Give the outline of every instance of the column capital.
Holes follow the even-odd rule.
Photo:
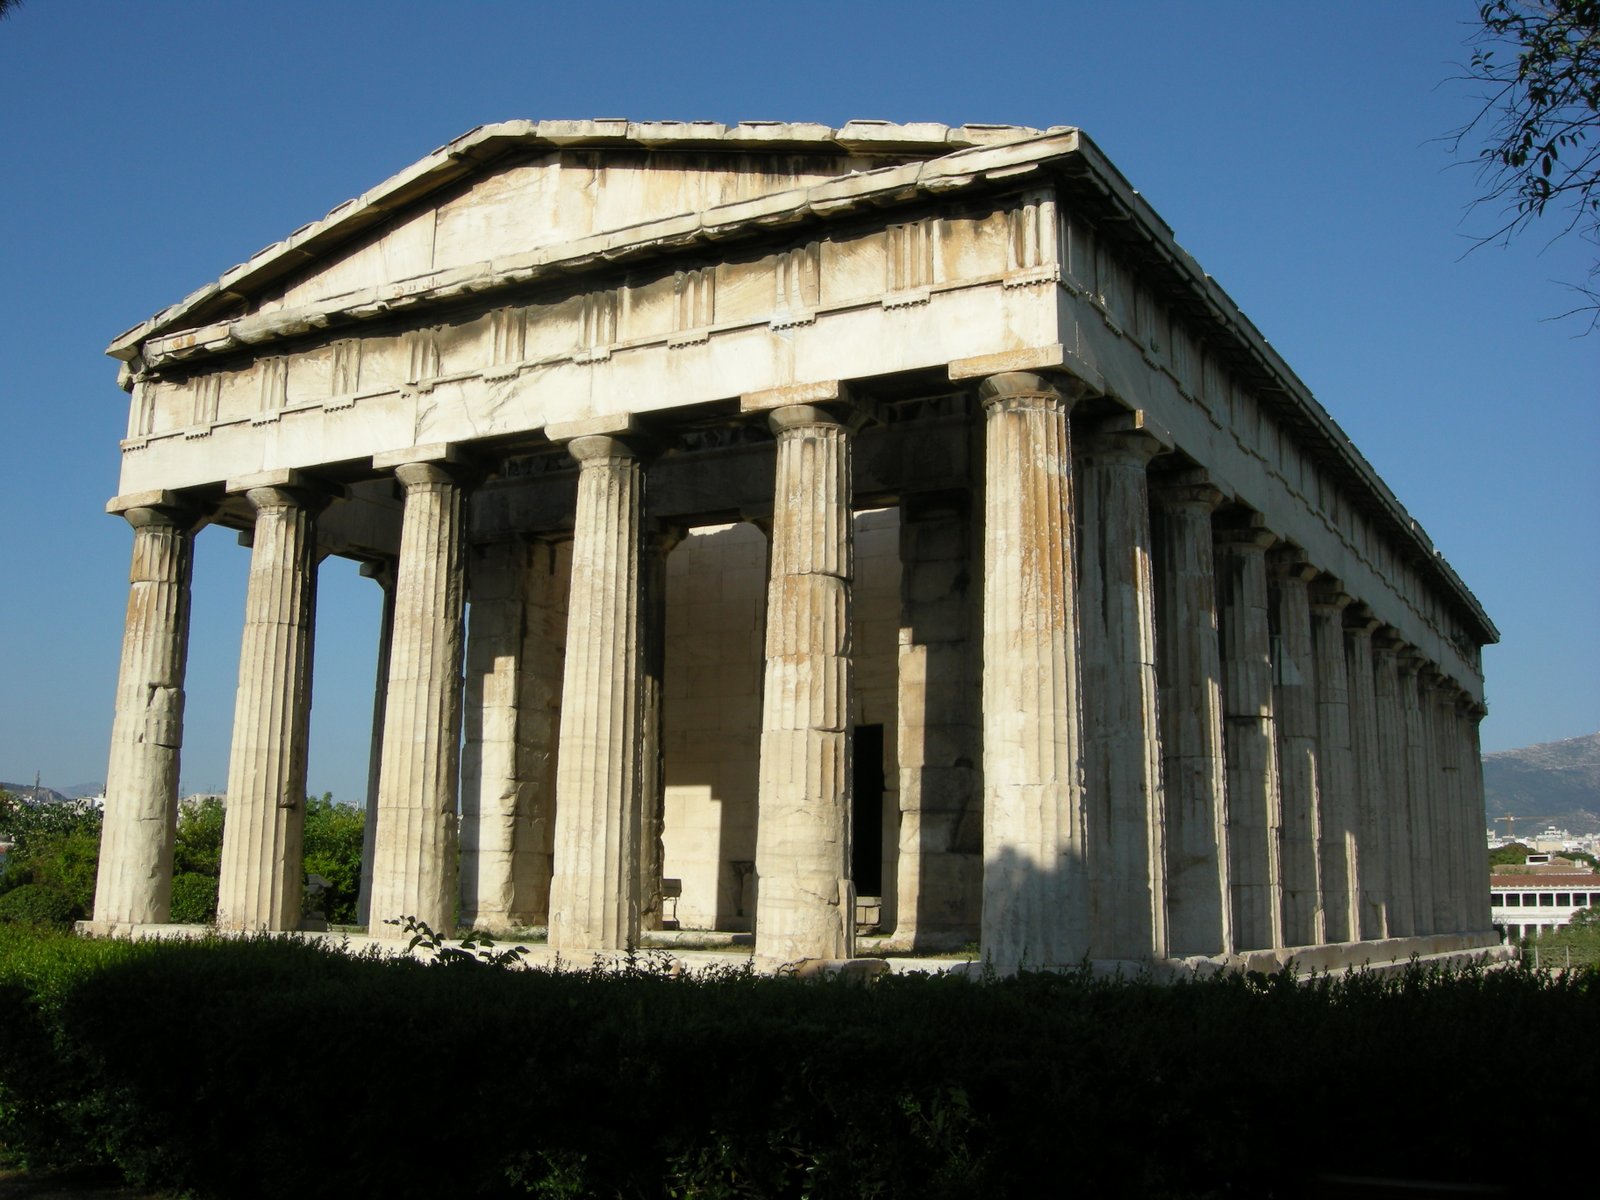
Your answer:
[[[1364,603],[1355,601],[1344,611],[1344,628],[1348,635],[1359,637],[1372,638],[1382,626],[1382,622],[1378,620]]]
[[[359,575],[374,580],[385,591],[391,591],[395,585],[396,563],[392,558],[363,561],[359,568]]]
[[[743,394],[740,398],[740,412],[747,414],[766,414],[771,432],[776,436],[793,430],[821,426],[840,426],[853,433],[873,420],[883,421],[875,404],[858,395],[842,380],[790,385]]]
[[[164,489],[117,495],[107,502],[104,510],[110,515],[122,516],[134,529],[149,527],[171,527],[187,533],[195,532],[210,519],[209,506],[192,498]]]
[[[1094,423],[1087,431],[1087,436],[1082,445],[1086,454],[1105,461],[1144,466],[1158,455],[1171,452],[1174,446],[1172,434],[1141,409],[1119,414]]]
[[[372,456],[372,470],[381,474],[391,474],[404,485],[445,482],[468,483],[481,472],[471,456],[456,443],[428,443],[397,450],[381,452]],[[426,468],[431,473],[409,470],[414,467]]]
[[[1242,550],[1254,550],[1264,553],[1280,542],[1279,536],[1266,527],[1260,514],[1246,510],[1227,514],[1219,518],[1214,529],[1214,541],[1220,545]]]
[[[1309,600],[1312,611],[1331,616],[1339,616],[1354,602],[1354,598],[1342,590],[1342,582],[1332,577],[1323,577],[1314,581],[1310,589]]]
[[[244,495],[258,512],[270,508],[300,507],[318,513],[335,499],[344,497],[348,492],[342,485],[319,480],[292,469],[278,469],[226,480],[225,491],[228,495]]]
[[[1278,582],[1303,582],[1308,584],[1320,574],[1320,570],[1306,558],[1304,549],[1292,543],[1285,542],[1273,551],[1269,557],[1269,565],[1274,579]]]
[[[1059,407],[1068,414],[1078,401],[1095,393],[1086,385],[1072,375],[1046,375],[1023,371],[1013,371],[992,375],[984,379],[978,390],[978,396],[986,414],[1015,409],[1039,408],[1044,406]]]
[[[1153,476],[1150,481],[1150,495],[1153,503],[1164,509],[1202,508],[1208,513],[1215,512],[1226,499],[1225,493],[1215,485],[1209,473],[1200,467]]]

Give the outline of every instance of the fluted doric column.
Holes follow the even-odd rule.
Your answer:
[[[746,411],[766,410],[777,445],[766,620],[763,712],[758,790],[756,952],[765,963],[850,957],[854,943],[854,890],[850,879],[851,781],[850,737],[852,534],[852,437],[860,419],[839,390],[836,403],[770,405],[765,397],[745,397]]]
[[[1079,609],[1083,662],[1086,832],[1091,883],[1091,945],[1094,958],[1145,959],[1167,955],[1165,819],[1157,703],[1156,648],[1147,472],[1149,461],[1165,447],[1163,441],[1144,428],[1119,429],[1131,419],[1115,418],[1111,429],[1087,437],[1079,460],[1080,534]]]
[[[1352,931],[1352,939],[1372,940],[1390,936],[1388,918],[1389,870],[1388,788],[1379,725],[1372,637],[1379,624],[1365,609],[1359,606],[1346,611],[1344,625],[1355,792],[1359,928]]]
[[[387,922],[412,915],[440,932],[452,929],[458,897],[457,818],[463,653],[464,574],[462,470],[446,457],[406,462],[382,455],[374,466],[391,465],[404,493],[401,542],[397,571],[374,856],[370,932],[384,937],[398,934]]]
[[[1266,556],[1277,537],[1252,522],[1223,524],[1216,532],[1217,574],[1228,800],[1227,857],[1231,888],[1234,943],[1238,951],[1282,947],[1281,806],[1278,771]]]
[[[1463,928],[1468,931],[1486,931],[1492,927],[1486,823],[1480,732],[1480,724],[1488,710],[1483,702],[1467,695],[1464,700],[1461,728],[1463,773],[1462,778],[1468,815],[1471,825],[1466,856],[1467,885],[1464,896]]]
[[[1405,728],[1407,817],[1411,837],[1408,844],[1413,921],[1412,934],[1430,934],[1436,932],[1433,903],[1435,883],[1433,865],[1435,824],[1432,809],[1431,755],[1426,730],[1420,673],[1425,661],[1420,654],[1407,646],[1400,656],[1400,693]]]
[[[230,929],[281,930],[297,928],[301,913],[306,776],[311,699],[317,563],[316,520],[329,494],[286,471],[261,486],[230,486],[230,491],[243,491],[255,511],[235,711],[218,898],[218,925]]]
[[[1401,665],[1402,642],[1395,630],[1384,627],[1374,634],[1374,695],[1379,761],[1384,780],[1384,809],[1381,835],[1386,841],[1385,911],[1387,936],[1395,937],[1411,936],[1416,930],[1412,848],[1413,836],[1409,801],[1408,768],[1409,757],[1406,740],[1406,706]]]
[[[1223,737],[1222,675],[1212,514],[1224,497],[1197,471],[1170,476],[1152,490],[1160,724],[1165,802],[1168,933],[1169,954],[1175,957],[1228,953],[1234,948],[1227,853],[1228,808]]]
[[[357,909],[357,924],[369,925],[383,744],[384,714],[387,700],[389,664],[394,623],[395,583],[395,563],[391,561],[368,561],[360,567],[361,576],[376,580],[382,591],[382,600],[369,754],[369,763],[363,831],[362,866]]]
[[[1332,943],[1352,941],[1359,937],[1359,870],[1354,763],[1350,709],[1350,689],[1344,639],[1344,611],[1352,600],[1331,581],[1318,581],[1310,591],[1310,610],[1313,640],[1318,733],[1316,761],[1318,802],[1319,886],[1324,923],[1323,940]]]
[[[177,811],[194,531],[203,523],[198,510],[167,491],[116,498],[107,510],[123,516],[135,532],[109,763],[93,922],[95,931],[108,934],[121,927],[169,920],[173,850]]]
[[[569,441],[566,448],[580,466],[572,555],[571,587],[556,780],[556,825],[549,928],[549,945],[558,950],[618,950],[637,943],[639,930],[640,787],[645,765],[641,760],[643,640],[641,556],[645,514],[645,476],[638,443],[628,437],[586,433]]]
[[[1007,373],[988,378],[979,389],[985,413],[985,482],[983,658],[984,881],[981,948],[998,971],[1070,965],[1090,950],[1089,899],[1084,818],[1081,707],[1069,412],[1077,397],[1076,385],[1062,381],[1068,392],[1032,373]]]
[[[1277,725],[1279,779],[1282,807],[1283,936],[1288,946],[1316,945],[1324,942],[1324,924],[1319,887],[1320,832],[1317,763],[1319,729],[1314,647],[1312,641],[1308,588],[1317,570],[1291,547],[1275,554],[1273,578],[1274,658],[1274,709]]]
[[[1436,883],[1434,893],[1435,932],[1458,932],[1462,908],[1461,899],[1464,890],[1461,816],[1459,800],[1459,773],[1455,732],[1455,686],[1437,668],[1429,667],[1424,672],[1427,729],[1430,737],[1435,838],[1434,863]]]

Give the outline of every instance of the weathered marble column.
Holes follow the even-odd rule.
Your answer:
[[[316,519],[330,495],[293,472],[273,472],[271,477],[229,482],[229,492],[244,492],[255,511],[233,730],[216,921],[222,929],[291,930],[299,925],[303,887],[303,838],[317,576]]]
[[[1149,461],[1169,444],[1145,427],[1125,427],[1144,415],[1137,413],[1087,437],[1079,460],[1080,532],[1079,609],[1083,659],[1085,800],[1091,891],[1091,947],[1095,958],[1136,960],[1167,956],[1165,816],[1157,703],[1156,648],[1147,472]]]
[[[655,768],[642,762],[643,582],[641,557],[645,515],[645,476],[638,442],[625,436],[589,432],[587,423],[574,423],[578,433],[566,446],[580,466],[572,557],[569,622],[562,700],[556,791],[555,851],[550,901],[549,944],[561,951],[620,950],[637,943],[639,931],[640,788],[643,772]],[[571,427],[552,426],[549,432],[557,439]]]
[[[1430,934],[1438,931],[1434,914],[1435,870],[1435,823],[1432,808],[1431,754],[1427,737],[1420,674],[1426,659],[1409,647],[1403,651],[1401,659],[1401,697],[1404,709],[1406,757],[1407,811],[1410,833],[1409,851],[1414,934]]]
[[[1359,903],[1360,894],[1356,788],[1350,710],[1350,691],[1344,633],[1344,611],[1352,600],[1333,582],[1318,581],[1311,589],[1310,606],[1314,650],[1318,729],[1316,763],[1317,775],[1319,850],[1319,885],[1324,921],[1323,941],[1334,943],[1357,940],[1360,928]]]
[[[1406,742],[1407,710],[1401,664],[1402,642],[1393,629],[1381,629],[1374,637],[1374,696],[1379,763],[1384,782],[1384,809],[1381,835],[1387,844],[1385,896],[1386,935],[1393,937],[1409,936],[1417,932],[1414,900],[1413,859],[1413,837],[1409,796],[1409,755]]]
[[[1462,741],[1463,783],[1466,793],[1467,817],[1471,824],[1466,858],[1467,884],[1464,896],[1464,929],[1471,931],[1489,930],[1492,925],[1487,844],[1485,836],[1486,822],[1480,734],[1480,724],[1488,710],[1484,703],[1467,695],[1464,706],[1462,725]]]
[[[1435,930],[1439,932],[1457,932],[1462,909],[1461,898],[1464,889],[1459,782],[1455,730],[1455,688],[1452,682],[1434,667],[1425,670],[1428,727],[1431,739],[1434,799],[1436,885],[1434,895]]]
[[[1234,944],[1238,951],[1282,947],[1281,804],[1278,775],[1266,556],[1277,537],[1254,523],[1229,524],[1216,529],[1217,576],[1228,798],[1227,861],[1231,889]]]
[[[1273,565],[1274,709],[1277,725],[1279,778],[1282,804],[1283,935],[1288,946],[1317,945],[1324,941],[1324,916],[1320,901],[1320,807],[1317,772],[1319,722],[1308,588],[1317,571],[1292,547],[1276,553]]]
[[[374,457],[375,469],[392,468],[404,492],[401,542],[395,589],[395,612],[388,678],[369,929],[374,935],[396,937],[400,931],[384,923],[412,915],[440,933],[453,928],[458,898],[458,833],[457,814],[463,654],[464,573],[463,470],[441,446],[425,461],[404,461],[412,451]]]
[[[369,923],[376,838],[383,742],[384,718],[388,687],[388,675],[395,610],[395,563],[391,561],[368,561],[360,567],[361,576],[376,580],[382,591],[382,599],[369,757],[369,763],[363,831],[362,866],[357,911],[357,923],[364,926]]]
[[[1076,385],[1064,379],[1061,388],[1037,374],[1007,373],[986,379],[979,393],[985,412],[984,609],[983,659],[984,889],[981,945],[985,958],[1004,974],[1028,967],[1064,966],[1080,961],[1090,948],[1089,889],[1083,791],[1081,703],[1069,412],[1078,396]]]
[[[1352,749],[1354,761],[1358,927],[1351,932],[1352,939],[1380,939],[1389,936],[1388,917],[1389,871],[1388,788],[1379,731],[1372,635],[1379,624],[1362,606],[1346,610],[1344,626]]]
[[[898,903],[893,946],[906,950],[954,949],[979,937],[983,879],[980,667],[975,650],[980,605],[971,583],[981,575],[981,563],[974,564],[973,495],[963,492],[907,495],[901,499],[899,536],[901,572],[897,723],[900,819],[896,890]]]
[[[1234,950],[1227,851],[1228,810],[1223,735],[1222,675],[1212,514],[1224,497],[1199,471],[1169,476],[1152,489],[1157,669],[1166,825],[1168,952],[1174,957],[1228,953]]]
[[[134,531],[129,592],[116,697],[92,929],[105,935],[130,925],[167,922],[170,914],[172,863],[177,811],[194,531],[204,522],[198,510],[171,492],[161,491],[118,497],[106,509],[125,518]]]
[[[663,715],[666,641],[667,557],[687,533],[682,527],[661,524],[646,534],[642,561],[643,583],[641,706],[641,751],[639,887],[641,929],[654,930],[662,929],[663,911],[662,887],[664,854],[665,786],[663,743]]]
[[[462,922],[497,933],[546,923],[551,869],[550,824],[554,809],[554,761],[561,662],[559,617],[551,630],[551,594],[559,590],[553,571],[554,547],[547,542],[530,539],[479,547],[473,550],[466,681],[466,737],[463,749],[461,850]]]
[[[854,943],[854,889],[850,880],[851,780],[849,702],[851,681],[852,435],[860,420],[840,390],[832,390],[833,405],[771,403],[785,394],[744,397],[746,411],[766,411],[777,445],[766,623],[763,711],[758,792],[756,953],[764,963],[851,957]]]

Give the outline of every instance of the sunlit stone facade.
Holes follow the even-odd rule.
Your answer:
[[[357,558],[384,589],[365,905],[375,932],[390,918],[513,931],[541,925],[562,952],[619,949],[664,926],[751,932],[761,964],[978,945],[999,970],[1096,962],[1379,960],[1492,945],[1475,732],[1483,710],[1480,648],[1497,634],[1476,601],[1321,406],[1090,140],[1072,128],[594,122],[512,122],[474,130],[114,341],[131,407],[115,511],[135,526],[133,563],[94,930],[123,931],[168,919],[192,540],[206,524],[240,530],[251,544],[219,920],[240,929],[295,927],[317,566],[328,554]]]

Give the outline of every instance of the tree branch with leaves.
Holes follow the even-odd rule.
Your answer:
[[[1470,42],[1475,48],[1463,79],[1481,86],[1479,112],[1448,139],[1454,153],[1463,154],[1475,147],[1483,191],[1474,206],[1494,208],[1500,225],[1479,239],[1480,244],[1506,244],[1548,211],[1564,213],[1565,224],[1554,237],[1574,235],[1600,249],[1600,0],[1487,0],[1479,5],[1479,25]],[[1563,316],[1586,316],[1589,332],[1600,325],[1600,257],[1595,257],[1584,282],[1569,283],[1582,300]]]

